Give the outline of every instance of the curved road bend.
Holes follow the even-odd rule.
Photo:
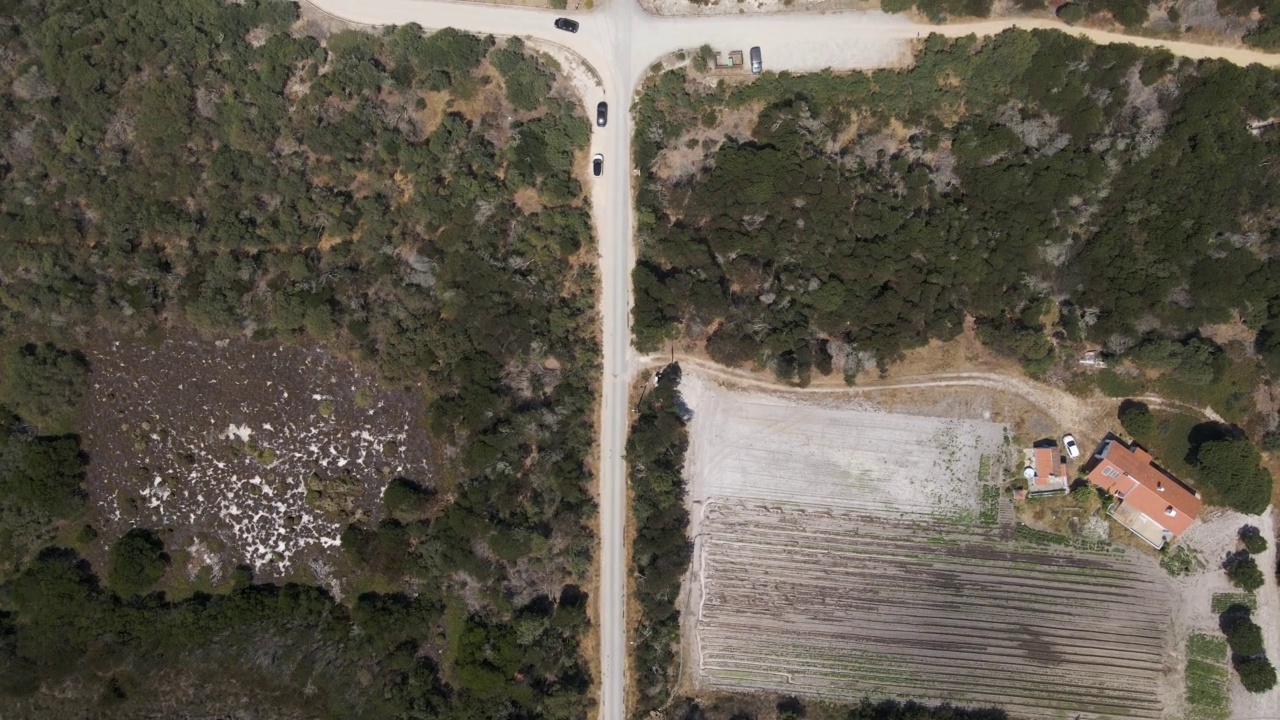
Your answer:
[[[1002,20],[936,27],[915,25],[900,16],[876,12],[802,13],[692,17],[664,17],[647,14],[633,0],[608,0],[600,10],[578,13],[439,0],[309,0],[320,10],[349,21],[370,25],[417,23],[428,30],[450,27],[482,34],[530,37],[562,45],[576,53],[598,72],[603,87],[584,99],[588,109],[601,100],[610,102],[609,125],[593,134],[591,152],[605,154],[605,174],[591,189],[600,256],[604,368],[602,388],[600,485],[601,583],[598,598],[601,666],[599,720],[621,720],[625,717],[626,623],[626,486],[624,454],[629,418],[629,380],[641,364],[629,345],[630,271],[633,264],[630,146],[630,110],[633,96],[650,64],[671,52],[709,44],[720,49],[743,49],[760,45],[767,70],[866,69],[894,65],[910,52],[909,42],[923,33],[938,32],[950,36],[995,34],[1009,27],[1058,29],[1089,37],[1100,43],[1127,42],[1149,47],[1164,46],[1174,53],[1194,58],[1219,57],[1241,64],[1257,62],[1271,66],[1280,65],[1280,57],[1247,50],[1154,40],[1076,28],[1039,20]],[[569,16],[582,22],[576,35],[553,29],[555,16]]]

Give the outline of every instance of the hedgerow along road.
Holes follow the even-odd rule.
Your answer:
[[[1010,27],[1058,29],[1087,36],[1099,43],[1127,42],[1150,47],[1160,46],[1190,58],[1220,57],[1241,64],[1280,65],[1280,56],[1180,42],[1165,42],[1077,28],[1046,21],[1009,19],[938,27],[916,25],[903,17],[877,12],[746,14],[700,17],[662,17],[646,13],[635,0],[605,0],[591,12],[575,12],[436,0],[311,0],[323,12],[352,23],[377,26],[416,23],[428,30],[451,28],[502,37],[516,36],[558,44],[576,54],[595,71],[599,84],[582,99],[589,119],[596,102],[609,102],[608,126],[594,127],[589,156],[600,152],[605,159],[603,176],[591,179],[591,199],[597,234],[602,287],[603,361],[598,502],[600,506],[600,584],[597,601],[601,659],[598,720],[621,720],[626,716],[626,559],[625,550],[626,498],[624,450],[630,414],[628,398],[631,379],[642,365],[630,342],[631,270],[634,262],[630,111],[632,98],[652,64],[671,53],[707,45],[723,51],[761,47],[764,71],[866,70],[904,62],[914,40],[933,31],[949,36],[996,34]],[[576,34],[555,29],[556,17],[568,17],[581,23]]]

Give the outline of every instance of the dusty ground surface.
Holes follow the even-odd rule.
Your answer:
[[[1182,681],[1165,660],[1173,648],[1167,578],[1153,561],[1101,541],[1075,546],[1048,543],[1015,530],[1011,503],[994,493],[1009,451],[1001,425],[980,421],[903,415],[875,409],[871,397],[731,391],[687,365],[681,390],[693,413],[687,473],[696,554],[686,587],[685,665],[696,687],[712,690],[760,690],[853,700],[866,694],[1004,707],[1014,714],[1038,717],[1160,718]]]
[[[1174,579],[1173,628],[1176,637],[1185,637],[1198,631],[1219,637],[1218,614],[1210,610],[1214,594],[1243,592],[1231,585],[1221,567],[1221,563],[1229,553],[1240,549],[1237,534],[1242,525],[1252,525],[1261,529],[1263,537],[1275,538],[1275,508],[1269,509],[1263,516],[1247,516],[1222,508],[1206,510],[1178,541],[1179,545],[1195,549],[1205,563],[1203,567],[1187,576]],[[1244,690],[1233,672],[1230,677],[1231,717],[1243,720],[1275,718],[1280,707],[1280,686],[1266,693],[1253,694]],[[1268,582],[1254,593],[1257,606],[1253,614],[1254,620],[1263,629],[1264,644],[1273,660],[1280,652],[1280,595],[1274,582]],[[1255,557],[1260,568],[1274,568],[1276,563],[1276,542],[1271,542],[1266,552]],[[1176,646],[1175,661],[1180,671],[1186,660],[1184,647]]]
[[[879,9],[879,3],[871,0],[709,0],[705,3],[694,3],[689,0],[639,0],[641,7],[647,12],[657,15],[682,15],[697,16],[751,13],[795,12],[802,11],[818,12],[844,10],[858,10]]]
[[[1151,6],[1148,22],[1136,32],[1144,36],[1179,38],[1194,42],[1216,45],[1242,45],[1242,36],[1258,24],[1254,17],[1238,17],[1219,13],[1216,0],[1174,0],[1165,8],[1156,3]],[[704,3],[687,0],[638,0],[642,8],[650,14],[668,16],[709,16],[733,14],[763,14],[789,12],[828,12],[848,10],[878,10],[882,4],[877,0],[708,0]],[[1043,11],[1026,11],[1011,0],[996,0],[992,6],[989,18],[1002,20],[1031,19],[1055,22],[1064,29],[1070,27],[1056,19],[1054,8],[1057,3],[1049,3]],[[1104,15],[1088,19],[1075,29],[1093,29],[1130,32]],[[923,26],[933,25],[928,18],[915,9],[900,14]],[[478,0],[511,4],[531,4],[541,0]],[[964,23],[978,18],[947,18],[950,23]],[[1174,10],[1175,14],[1171,16],[1168,9]]]
[[[1014,361],[997,356],[979,343],[971,327],[951,341],[931,341],[925,346],[908,351],[882,375],[873,367],[861,372],[852,387],[845,384],[839,367],[829,376],[814,374],[810,387],[790,388],[789,392],[816,397],[861,397],[874,400],[878,406],[910,413],[995,421],[1007,425],[1020,444],[1073,432],[1084,451],[1090,451],[1110,432],[1122,432],[1117,416],[1120,400],[1095,393],[1083,397],[1071,394],[1058,385],[1029,378]],[[677,343],[676,356],[683,363],[696,366],[703,375],[775,393],[781,389],[773,375],[767,371],[729,368],[710,360],[700,342],[684,340]],[[1196,407],[1157,396],[1145,395],[1133,398],[1154,407],[1182,411],[1220,422],[1222,418],[1210,407]],[[671,359],[668,355],[656,354],[640,360],[646,366],[659,367]]]
[[[304,561],[319,575],[347,523],[376,518],[382,491],[392,478],[403,477],[430,484],[427,437],[418,422],[424,412],[417,392],[381,390],[370,376],[316,348],[250,342],[171,339],[154,346],[108,340],[91,349],[92,393],[86,408],[85,446],[90,457],[87,486],[104,522],[103,541],[109,542],[136,525],[164,529],[170,549],[186,549],[192,575],[206,568],[212,579],[242,563],[252,566],[262,578],[282,577]]]

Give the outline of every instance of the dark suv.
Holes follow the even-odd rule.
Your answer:
[[[596,123],[598,127],[605,127],[607,123],[608,107],[606,102],[600,101],[597,106],[597,110]]]
[[[554,23],[554,26],[558,29],[573,33],[577,32],[579,28],[579,22],[566,18],[557,18]]]

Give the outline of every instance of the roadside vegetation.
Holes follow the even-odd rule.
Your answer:
[[[1055,2],[1044,0],[1018,0],[997,10],[992,0],[882,0],[881,8],[887,12],[901,12],[913,9],[936,24],[952,19],[987,18],[995,12],[1003,16],[1054,16],[1071,26],[1086,23],[1093,27],[1112,27],[1134,34],[1176,38],[1185,33],[1196,32],[1201,38],[1209,34],[1265,50],[1280,50],[1280,4],[1272,0],[1159,0],[1155,3],[1144,0],[1071,0]]]
[[[300,717],[576,718],[588,709],[590,675],[577,643],[587,630],[585,583],[591,556],[587,459],[598,348],[592,336],[594,279],[589,219],[572,165],[590,131],[577,101],[558,84],[555,65],[523,46],[446,30],[426,37],[417,26],[332,34],[286,1],[56,2],[10,6],[0,16],[0,357],[0,707],[6,717],[193,715]],[[246,566],[197,584],[183,574],[196,551],[175,542],[185,518],[126,532],[84,479],[102,471],[82,407],[96,377],[87,349],[103,336],[154,346],[168,340],[247,343],[268,353],[287,344],[322,349],[375,371],[386,387],[421,396],[438,467],[433,478],[383,478],[383,507],[345,530],[337,568],[314,565],[267,584]],[[243,442],[242,461],[280,469],[285,450]],[[326,423],[349,408],[344,399],[296,397]],[[289,478],[308,499],[330,491],[332,479]],[[125,417],[140,447],[157,440],[142,418]],[[358,409],[379,396],[361,389],[348,404]],[[318,586],[337,587],[322,571],[341,572],[342,597]],[[194,460],[179,451],[165,461],[180,469]],[[356,518],[333,506],[322,510],[348,524]]]
[[[677,598],[693,551],[687,532],[689,518],[685,508],[684,457],[689,443],[679,390],[681,371],[679,364],[671,364],[662,369],[655,387],[644,394],[630,431],[626,452],[633,496],[631,505],[635,530],[631,566],[635,595],[642,614],[632,632],[635,650],[632,658],[638,697],[631,714],[637,718],[649,717],[651,712],[665,708],[672,696],[678,677],[681,629]]]
[[[987,348],[1018,361],[1028,373],[1078,392],[1123,397],[1149,392],[1220,413],[1229,422],[1210,442],[1190,437],[1200,454],[1186,459],[1218,491],[1213,499],[1254,514],[1264,508],[1272,485],[1254,445],[1274,422],[1254,404],[1257,388],[1280,371],[1280,275],[1274,238],[1280,225],[1266,210],[1280,199],[1280,170],[1240,158],[1267,158],[1280,149],[1280,132],[1259,125],[1280,113],[1280,74],[1262,68],[1191,62],[1129,46],[1100,46],[1054,32],[1009,31],[985,40],[927,38],[912,69],[846,75],[764,76],[749,84],[704,84],[678,68],[653,77],[637,107],[636,161],[644,176],[638,190],[640,259],[634,272],[636,342],[652,350],[675,338],[696,342],[719,363],[769,368],[782,380],[806,385],[814,374],[839,373],[851,381],[868,366],[885,370],[908,349],[971,329]],[[1078,363],[1091,349],[1106,368]]]

